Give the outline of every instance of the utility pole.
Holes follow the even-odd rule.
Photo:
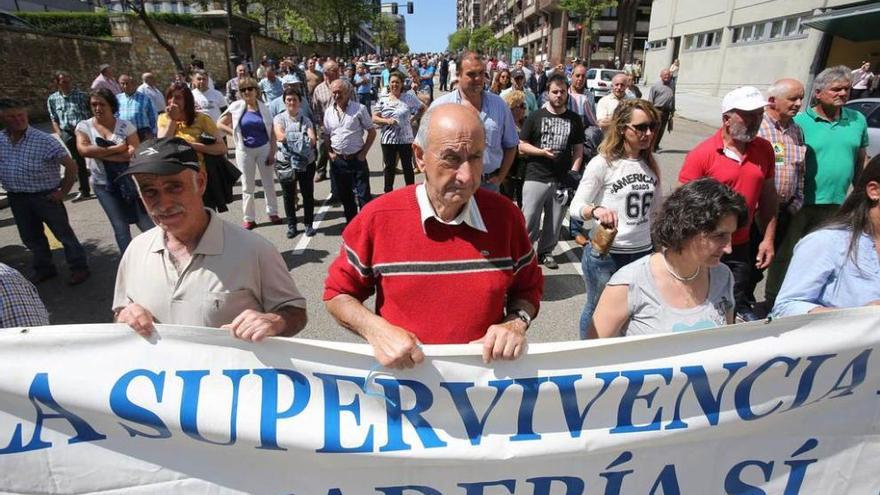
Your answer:
[[[239,61],[236,38],[233,29],[232,0],[225,0],[227,27],[228,49],[229,58],[227,66],[228,70],[228,78],[231,79],[235,73],[235,67]]]

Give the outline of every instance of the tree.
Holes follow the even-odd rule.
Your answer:
[[[380,55],[384,52],[392,52],[398,49],[401,42],[397,29],[397,25],[394,19],[390,16],[380,13],[375,18],[372,22],[373,41],[376,43],[380,51]]]
[[[576,17],[582,26],[579,36],[578,51],[579,57],[586,59],[588,66],[592,53],[591,47],[593,39],[594,22],[600,15],[603,10],[618,6],[619,0],[560,0],[559,4],[561,9],[568,11],[570,17]]]
[[[173,45],[164,40],[147,14],[143,0],[123,0],[122,4],[124,10],[133,10],[141,21],[142,21],[156,40],[169,54],[178,72],[185,72],[184,67]]]
[[[328,37],[336,44],[338,53],[346,53],[345,40],[348,39],[350,47],[354,44],[355,36],[361,23],[371,21],[375,15],[372,5],[360,0],[299,0],[296,7],[303,17],[315,31]]]
[[[490,51],[494,42],[494,34],[489,26],[480,26],[472,31],[468,43],[468,48],[473,51]]]
[[[452,52],[468,49],[471,32],[469,28],[461,28],[448,36],[448,50]]]

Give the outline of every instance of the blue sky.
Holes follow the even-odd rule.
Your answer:
[[[406,0],[397,0],[399,5],[399,11],[406,19],[407,42],[412,52],[434,52],[446,50],[448,41],[448,35],[455,31],[456,19],[456,0],[414,0],[414,14],[406,15]]]

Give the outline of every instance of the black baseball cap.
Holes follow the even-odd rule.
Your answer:
[[[197,152],[184,139],[177,137],[164,138],[147,140],[139,145],[128,169],[119,176],[141,173],[161,175],[174,175],[188,169],[198,172],[200,170]]]

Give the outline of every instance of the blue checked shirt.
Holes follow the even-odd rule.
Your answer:
[[[4,264],[0,263],[0,328],[11,328],[31,326],[44,326],[50,324],[47,311],[35,287],[17,271]]]
[[[57,124],[60,129],[68,131],[72,133],[78,122],[91,118],[88,96],[81,91],[75,89],[65,96],[59,90],[48,97],[47,103],[48,111],[51,121]]]
[[[119,103],[119,109],[117,115],[118,119],[129,121],[138,129],[149,128],[155,135],[157,128],[157,114],[149,97],[142,93],[136,92],[130,96],[123,92],[117,95],[117,99]]]
[[[29,126],[18,143],[12,143],[7,131],[0,132],[0,183],[7,191],[15,193],[29,193],[51,191],[57,189],[61,184],[60,161],[64,158],[69,156],[62,143],[51,135]]]

